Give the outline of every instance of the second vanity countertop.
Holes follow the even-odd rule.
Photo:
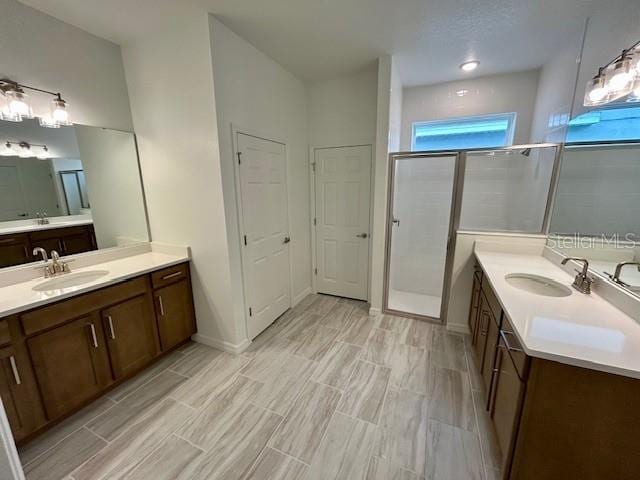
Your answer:
[[[90,225],[94,222],[91,218],[81,218],[79,219],[72,219],[61,221],[54,220],[47,224],[38,224],[33,221],[29,223],[24,223],[16,222],[16,225],[6,226],[0,227],[0,235],[7,235],[11,234],[24,233],[47,230],[73,227],[78,226]]]
[[[550,297],[537,295],[515,288],[506,282],[505,275],[513,273],[524,273],[545,276],[570,287],[574,278],[539,253],[506,253],[484,249],[476,243],[475,255],[507,316],[513,325],[516,334],[525,352],[530,356],[572,365],[640,379],[640,324],[596,293],[586,295],[572,289],[572,295],[565,297]]]
[[[108,257],[97,263],[87,264],[86,259],[78,268],[74,268],[74,262],[70,263],[72,274],[100,270],[107,270],[107,274],[94,281],[77,286],[59,289],[43,291],[36,291],[32,288],[45,281],[44,276],[0,287],[0,318],[28,310],[87,292],[102,288],[157,270],[189,261],[189,252],[187,247],[164,248],[160,251],[152,250],[150,244],[147,248],[143,246],[134,248],[130,255],[124,256],[112,255],[110,259],[107,254],[101,253]],[[27,267],[20,267],[35,269],[35,265],[31,264]]]

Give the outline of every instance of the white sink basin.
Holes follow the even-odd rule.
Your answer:
[[[505,280],[512,286],[521,290],[538,295],[552,297],[566,297],[572,295],[572,290],[568,287],[552,279],[542,276],[532,274],[518,273],[513,273],[505,276]]]
[[[105,270],[97,270],[93,271],[90,271],[66,274],[45,281],[34,286],[33,290],[42,292],[80,286],[94,281],[108,274],[109,272]]]

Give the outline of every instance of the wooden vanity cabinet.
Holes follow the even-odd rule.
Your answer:
[[[154,290],[154,301],[160,339],[163,350],[169,349],[181,343],[195,333],[196,329],[194,310],[188,265],[184,264],[180,269],[167,269],[156,273],[152,278],[153,284],[161,287]]]
[[[188,264],[184,263],[32,310],[0,321],[0,392],[16,441],[22,444],[107,391],[150,365],[162,354],[189,340],[195,329],[195,321]],[[162,310],[158,309],[162,298]]]
[[[101,391],[113,381],[103,329],[99,315],[95,312],[28,339],[27,343],[48,419],[53,420],[81,405]]]
[[[156,323],[152,311],[152,301],[149,294],[144,294],[120,303],[102,311],[103,329],[106,334],[109,356],[115,379],[120,379],[138,371],[151,362],[160,352]]]
[[[471,335],[472,343],[475,343],[475,340],[478,329],[478,321],[480,297],[482,271],[475,267],[473,276],[472,293],[468,322]]]
[[[4,235],[0,236],[0,268],[8,267],[30,262],[32,257],[29,248],[28,237],[24,234],[18,234],[14,235]]]

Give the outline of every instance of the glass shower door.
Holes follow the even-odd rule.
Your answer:
[[[441,319],[447,264],[449,241],[452,234],[453,210],[457,158],[457,154],[408,154],[410,155],[391,155],[390,194],[387,245],[386,284],[385,312],[433,319]]]

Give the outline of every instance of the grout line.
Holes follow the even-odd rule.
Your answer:
[[[177,429],[171,435],[182,440],[190,445],[204,453],[209,453],[204,448],[200,447],[180,434],[176,433]]]
[[[308,467],[312,466],[310,465],[312,464],[307,463],[302,460],[287,453],[272,446],[266,446],[265,449],[269,448],[295,461],[303,464]]]

